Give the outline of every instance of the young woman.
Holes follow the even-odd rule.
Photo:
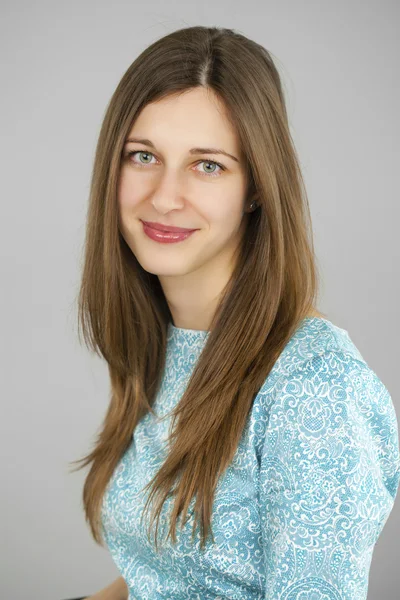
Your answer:
[[[94,449],[80,462],[91,465],[83,490],[84,511],[96,543],[105,541],[122,577],[92,598],[125,599],[192,599],[225,598],[242,600],[319,598],[365,600],[373,548],[393,507],[400,479],[400,460],[396,414],[388,390],[363,358],[348,334],[316,309],[318,279],[307,198],[290,132],[280,78],[270,54],[261,46],[233,30],[214,27],[191,27],[173,32],[152,44],[128,68],[110,101],[100,133],[93,171],[79,312],[86,343],[108,361],[111,390],[109,407]]]

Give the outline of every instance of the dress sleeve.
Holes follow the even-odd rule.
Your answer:
[[[398,426],[395,410],[387,389],[372,369],[346,352],[328,351],[307,361],[291,375],[279,380],[267,423],[260,464],[260,511],[265,571],[265,600],[304,600],[308,599],[341,600],[365,600],[367,596],[369,570],[374,546],[392,510],[400,480],[400,464]]]

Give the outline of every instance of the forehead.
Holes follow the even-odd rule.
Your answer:
[[[186,147],[199,146],[222,146],[227,152],[240,153],[240,143],[235,129],[227,116],[227,110],[221,99],[211,90],[207,88],[197,87],[162,99],[148,104],[142,109],[130,130],[129,135],[144,137],[150,138],[155,144],[175,144]]]

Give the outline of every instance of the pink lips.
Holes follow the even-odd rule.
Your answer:
[[[190,229],[173,226],[170,226],[159,223],[142,221],[144,224],[152,228],[160,231],[178,233],[185,233],[193,231],[195,231],[195,229]]]
[[[163,230],[150,226],[150,223],[142,221],[143,229],[144,233],[151,239],[157,242],[162,243],[173,243],[180,242],[186,239],[193,234],[196,230],[191,230],[179,228],[174,228],[175,231],[167,231]],[[157,223],[155,224],[158,228],[161,225]]]

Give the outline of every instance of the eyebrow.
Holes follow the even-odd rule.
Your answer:
[[[208,148],[196,147],[189,150],[189,154],[221,154],[225,155],[235,161],[239,163],[239,161],[236,157],[229,153],[221,149],[215,148]],[[130,138],[126,140],[125,145],[130,142],[135,143],[146,145],[154,149],[156,149],[155,145],[149,139],[141,138]]]

